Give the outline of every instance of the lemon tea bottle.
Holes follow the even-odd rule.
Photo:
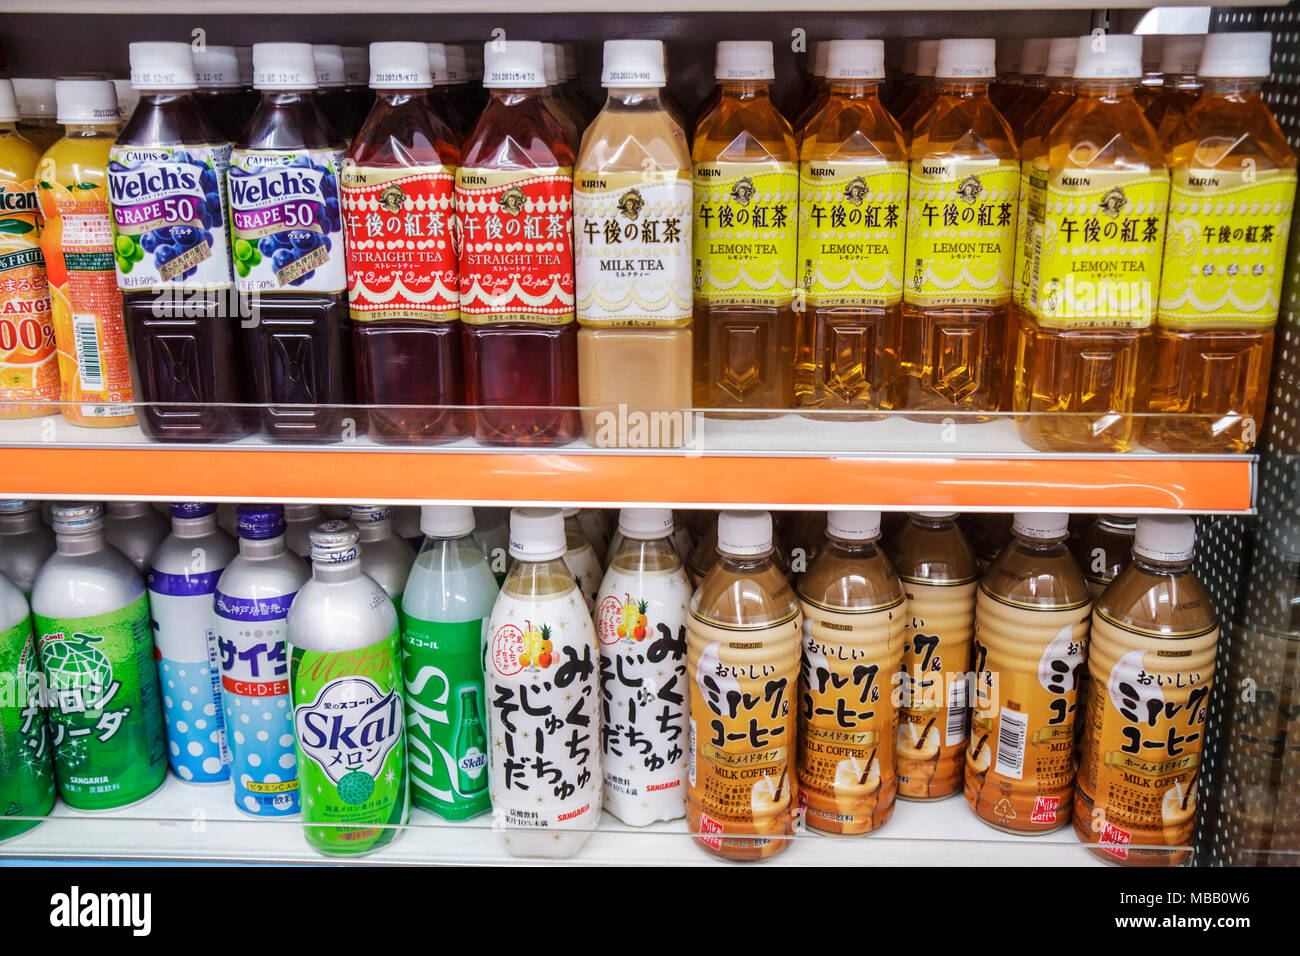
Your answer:
[[[1168,144],[1172,181],[1169,225],[1159,297],[1148,410],[1161,416],[1149,421],[1144,442],[1154,449],[1181,452],[1242,452],[1252,446],[1265,406],[1296,185],[1296,156],[1263,99],[1261,86],[1270,73],[1270,33],[1215,34],[1207,37],[1200,71],[1206,90],[1178,123]]]
[[[988,98],[988,88],[995,71],[993,39],[962,39],[940,41],[936,73],[941,88],[935,101],[918,121],[911,141],[902,361],[907,409],[945,413],[998,411],[1007,356],[1006,317],[1010,300],[1019,171],[1016,143],[1004,118]]]
[[[920,40],[908,39],[904,43],[900,69],[887,80],[881,97],[890,113],[897,118],[916,92],[916,74],[918,62]]]
[[[1023,44],[1014,40],[1004,40],[997,43],[996,58],[997,78],[990,86],[990,99],[998,109],[1004,113],[1021,91],[1021,71]]]
[[[811,75],[808,80],[807,94],[797,106],[785,114],[790,121],[796,136],[800,136],[808,122],[824,105],[829,95],[829,85],[827,81],[828,58],[831,41],[817,41],[813,44],[811,58],[812,68]]]
[[[1160,68],[1163,80],[1159,90],[1145,107],[1145,114],[1162,139],[1197,100],[1201,93],[1201,82],[1198,73],[1206,35],[1169,35],[1164,38]]]
[[[1021,136],[1024,124],[1048,96],[1051,87],[1047,78],[1051,38],[1032,38],[1024,41],[1021,63],[1021,91],[1012,101],[1001,109],[1018,143],[1022,141]]]
[[[1132,414],[1142,409],[1150,366],[1150,339],[1164,237],[1169,178],[1163,152],[1132,94],[1141,73],[1141,37],[1129,35],[1088,36],[1078,39],[1075,72],[1076,99],[1043,140],[1032,163],[1026,225],[1029,277],[1020,317],[1013,401],[1016,412],[1040,413],[1017,418],[1021,438],[1039,450],[1071,452],[1128,451],[1138,442],[1141,423]]]
[[[1135,98],[1144,112],[1162,89],[1164,84],[1164,75],[1161,69],[1165,36],[1160,34],[1143,34],[1142,64],[1143,74],[1135,90]]]
[[[939,44],[939,40],[923,40],[918,46],[916,71],[913,90],[905,105],[900,106],[895,112],[906,141],[909,145],[917,122],[933,104],[939,95],[939,84],[935,76],[935,71]]]
[[[787,409],[793,405],[795,319],[794,306],[798,185],[797,152],[791,128],[770,100],[775,75],[770,41],[722,41],[718,44],[716,73],[720,89],[719,103],[698,123],[693,146],[694,216],[694,405],[707,408]]]

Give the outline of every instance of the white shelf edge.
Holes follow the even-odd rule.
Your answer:
[[[930,12],[1043,10],[1043,0],[843,0],[816,0],[802,5],[791,0],[433,0],[377,0],[371,4],[353,0],[225,0],[215,12],[210,0],[63,0],[57,11],[36,0],[0,0],[0,12],[79,14],[170,14],[294,14],[313,15],[366,13],[458,14],[629,13],[791,12],[796,13],[840,12],[845,13],[896,12],[911,14]],[[1146,9],[1166,5],[1150,0],[1052,0],[1053,10]],[[1205,7],[1284,6],[1287,0],[1180,0],[1179,5]]]

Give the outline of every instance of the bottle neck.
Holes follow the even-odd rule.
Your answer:
[[[29,532],[38,528],[41,524],[40,512],[33,510],[9,513],[0,513],[0,534],[13,534]]]
[[[286,550],[285,536],[280,535],[275,537],[266,539],[254,539],[240,538],[239,547],[241,556],[252,559],[264,559],[276,556]]]
[[[1045,553],[1064,550],[1064,545],[1067,536],[1063,534],[1058,537],[1042,538],[1012,532],[1018,546],[1023,550]]]
[[[100,528],[92,531],[75,534],[56,534],[56,550],[61,554],[72,556],[92,554],[104,549],[105,543],[104,531]]]
[[[942,95],[966,99],[987,96],[990,83],[989,79],[948,78],[938,78],[938,86]]]
[[[361,542],[370,542],[388,539],[394,536],[391,520],[368,522],[364,524],[358,524]]]
[[[1057,76],[1053,77],[1049,77],[1047,86],[1050,92],[1056,93],[1067,92],[1072,92],[1075,87],[1075,80],[1070,76]]]
[[[336,563],[317,561],[312,561],[312,571],[313,579],[324,583],[335,584],[342,583],[359,578],[362,573],[360,558],[358,557],[345,562]]]
[[[491,100],[509,106],[516,106],[531,100],[536,100],[548,93],[548,87],[529,87],[525,88],[493,88],[489,90]]]
[[[109,135],[116,136],[117,130],[116,120],[111,122],[101,123],[86,122],[82,123],[72,123],[64,125],[64,134],[68,137],[103,136]]]
[[[1045,89],[1049,87],[1049,82],[1048,77],[1044,74],[1033,74],[1024,78],[1022,82],[1022,86],[1027,89]]]
[[[740,556],[719,552],[720,564],[728,571],[738,574],[752,574],[758,572],[771,565],[771,556],[773,552],[769,551],[761,555],[753,556]]]
[[[863,560],[873,557],[879,552],[879,537],[867,540],[850,540],[832,537],[828,536],[828,550],[835,555],[848,559]]]
[[[1168,90],[1184,90],[1188,91],[1199,90],[1202,86],[1200,78],[1195,74],[1165,74],[1164,88]]]
[[[655,111],[663,109],[661,89],[648,87],[646,88],[608,88],[605,109],[620,111]]]
[[[1089,78],[1075,80],[1075,91],[1079,97],[1112,99],[1122,97],[1132,97],[1135,89],[1136,78]]]
[[[1208,96],[1231,97],[1235,99],[1251,97],[1262,97],[1265,78],[1260,77],[1244,78],[1206,78],[1201,95]]]
[[[856,100],[869,98],[878,96],[880,80],[856,80],[840,78],[836,78],[827,81],[826,87],[831,95]]]
[[[719,81],[721,96],[742,101],[750,101],[770,98],[772,80],[734,80],[728,79]]]
[[[1192,567],[1192,560],[1188,559],[1180,561],[1160,561],[1135,553],[1133,555],[1133,564],[1149,574],[1165,576],[1179,576],[1190,572]]]
[[[213,514],[195,518],[172,518],[172,533],[179,538],[193,538],[200,537],[214,533],[217,529],[216,516]]]
[[[423,87],[421,88],[399,89],[384,89],[375,91],[376,99],[394,108],[399,107],[425,99],[433,87]]]
[[[909,522],[916,526],[928,530],[947,530],[955,527],[955,518],[949,517],[932,517],[914,514],[909,516]]]

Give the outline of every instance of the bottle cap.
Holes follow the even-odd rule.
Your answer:
[[[546,42],[542,43],[543,51],[543,59],[544,75],[547,86],[555,86],[559,84],[561,77],[558,60],[559,55],[557,45],[553,43]]]
[[[277,504],[243,504],[236,508],[236,529],[239,537],[250,540],[266,540],[283,535],[285,531],[284,508]]]
[[[1022,47],[1020,72],[1022,76],[1043,76],[1047,74],[1048,63],[1050,52],[1051,38],[1030,38],[1023,41]]]
[[[465,47],[453,44],[444,46],[444,50],[446,74],[446,84],[453,85],[468,83],[470,79],[468,64],[468,55]]]
[[[252,50],[252,46],[237,46],[236,51],[239,67],[239,76],[241,86],[248,87],[252,86],[253,69]]]
[[[347,511],[349,520],[359,526],[380,523],[391,520],[393,512],[391,506],[383,505],[349,505]]]
[[[1008,74],[1019,74],[1021,70],[1021,52],[1023,44],[1010,40],[997,43],[996,64],[999,75]]]
[[[772,518],[768,511],[722,511],[719,516],[717,546],[718,552],[742,557],[763,555],[772,552]]]
[[[139,100],[139,94],[132,86],[129,78],[114,78],[112,82],[115,88],[119,120],[125,120],[134,110]]]
[[[421,507],[420,530],[424,535],[440,538],[453,538],[462,537],[474,532],[476,525],[473,507],[465,506],[446,506],[426,505]]]
[[[931,78],[935,76],[940,40],[923,40],[919,42],[916,76],[922,78]]]
[[[1068,535],[1069,515],[1062,513],[1014,513],[1012,529],[1013,533],[1025,537],[1041,539],[1063,538]]]
[[[360,554],[359,545],[360,531],[351,521],[332,519],[317,524],[309,533],[310,549],[310,557],[313,564],[342,564],[358,559]]]
[[[1045,75],[1049,77],[1072,77],[1077,51],[1077,40],[1072,37],[1051,39],[1049,49],[1048,62]]]
[[[946,79],[991,79],[996,77],[996,42],[992,39],[963,39],[942,39],[939,44],[935,73],[936,77]]]
[[[561,510],[552,508],[515,508],[511,510],[508,552],[510,556],[521,560],[540,561],[562,557],[567,552],[567,539]],[[487,60],[487,71],[492,72],[490,55]]]
[[[1201,77],[1254,78],[1268,77],[1271,73],[1271,47],[1272,35],[1268,32],[1242,32],[1234,33],[1211,34],[1206,37],[1198,72]]]
[[[172,502],[169,509],[172,517],[182,519],[195,519],[205,517],[216,513],[217,509],[216,504],[208,502]]]
[[[768,41],[718,41],[716,48],[715,78],[721,80],[775,80],[772,42]]]
[[[828,512],[826,533],[830,537],[842,540],[855,541],[871,541],[879,538],[881,529],[881,511],[834,510]]]
[[[663,42],[656,40],[605,40],[603,50],[602,86],[606,88],[660,88],[665,85],[664,54]]]
[[[1171,563],[1190,560],[1194,556],[1196,534],[1195,523],[1192,518],[1181,515],[1141,516],[1137,521],[1133,550],[1133,554],[1152,560]]]
[[[1143,73],[1160,73],[1160,65],[1163,54],[1165,34],[1142,34],[1142,41],[1143,45],[1142,58]]]
[[[559,47],[561,56],[560,61],[562,76],[567,83],[577,79],[580,73],[578,51],[574,45],[569,43],[561,43]]]
[[[437,42],[430,42],[425,44],[430,86],[445,86],[453,83],[449,70],[449,58],[450,48],[445,44]]]
[[[99,502],[60,502],[53,505],[51,512],[51,523],[56,534],[81,534],[99,530],[103,524],[103,508]]]
[[[406,89],[429,88],[432,84],[431,76],[432,58],[430,46],[419,41],[372,42],[369,52],[370,73],[369,86],[373,89]]]
[[[322,88],[345,87],[345,67],[342,46],[334,44],[312,44],[311,48],[317,87]]]
[[[16,98],[12,81],[6,78],[0,78],[0,123],[16,123],[19,117]]]
[[[31,501],[19,499],[9,499],[7,500],[0,500],[0,514],[14,514],[34,510],[36,509],[36,505]],[[0,91],[0,104],[2,104],[4,92]],[[0,90],[4,86],[0,83]]]
[[[1160,70],[1166,75],[1196,75],[1200,67],[1203,49],[1206,39],[1205,34],[1188,34],[1184,35],[1166,35],[1162,52]]]
[[[884,51],[884,42],[877,39],[861,40],[837,40],[825,42],[819,45],[826,50],[826,64],[823,76],[829,79],[878,80],[885,78]]]
[[[1098,79],[1138,79],[1141,75],[1141,52],[1142,38],[1131,34],[1090,34],[1077,38],[1074,74],[1075,80]]]
[[[946,511],[917,511],[909,513],[911,514],[929,518],[953,518],[957,517],[958,512]]]
[[[503,40],[484,43],[484,87],[489,89],[498,88],[544,88],[547,84],[545,76],[545,56],[542,43],[536,41]]]
[[[907,76],[914,76],[917,71],[920,40],[915,39],[909,39],[904,43],[902,62],[902,73]]]
[[[817,78],[823,78],[827,77],[828,61],[831,41],[824,41],[820,40],[813,43],[810,60],[812,75]]]
[[[57,113],[56,92],[56,80],[44,78],[15,78],[11,80],[17,104],[17,112],[21,119],[54,119]]]
[[[354,45],[342,46],[342,52],[344,64],[344,81],[347,86],[364,88],[368,83],[370,72],[368,61],[368,49],[364,46]]]
[[[204,49],[192,51],[195,72],[197,84],[200,88],[238,88],[240,84],[240,68],[237,50],[234,46],[208,46]]]
[[[307,43],[279,42],[253,44],[254,75],[253,87],[260,90],[311,90],[317,88],[316,69],[312,45]]]
[[[299,521],[314,520],[320,517],[320,508],[315,504],[289,503],[283,505],[283,510],[286,521]]]
[[[674,526],[672,509],[660,508],[625,508],[620,510],[618,522],[618,530],[624,537],[642,540],[649,540],[666,538],[673,532]]]
[[[57,123],[64,125],[100,125],[116,123],[119,115],[116,91],[113,83],[107,80],[59,80],[56,84],[56,95],[58,103]]]
[[[130,76],[133,88],[137,90],[156,90],[161,91],[194,89],[197,85],[192,52],[189,44],[181,42],[146,41],[129,43]]]

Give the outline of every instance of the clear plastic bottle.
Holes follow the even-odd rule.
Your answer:
[[[1160,70],[1163,79],[1160,87],[1142,109],[1163,144],[1167,133],[1199,98],[1202,86],[1198,73],[1206,35],[1166,35],[1163,39],[1160,64]]]
[[[459,152],[473,127],[472,121],[462,113],[463,101],[455,92],[456,82],[452,74],[450,49],[446,44],[431,42],[426,45],[428,57],[430,86],[427,95],[429,105],[434,114],[446,125],[451,135],[451,142]],[[460,54],[463,69],[463,50]]]
[[[573,103],[562,92],[562,77],[560,73],[558,44],[546,42],[542,44],[544,76],[546,87],[542,95],[543,103],[565,130],[567,144],[573,153],[577,154],[585,123],[574,107]]]
[[[831,41],[814,41],[810,58],[812,68],[806,79],[805,93],[792,109],[783,113],[790,122],[796,137],[800,136],[811,117],[817,113],[825,103],[829,93],[827,78],[828,59]]]
[[[1143,43],[1142,56],[1142,77],[1135,91],[1135,97],[1140,107],[1145,111],[1164,86],[1164,75],[1161,69],[1165,37],[1161,34],[1145,34],[1142,39]]]
[[[990,99],[999,110],[1004,113],[1021,91],[1021,67],[1023,55],[1023,41],[1008,39],[998,42],[996,56],[997,78],[990,86]],[[908,41],[913,44],[918,41]]]
[[[1022,145],[1024,125],[1042,104],[1050,93],[1050,85],[1048,78],[1051,38],[1033,38],[1024,40],[1021,58],[1021,90],[1012,102],[999,108],[1013,133],[1016,142]]]
[[[344,67],[344,77],[347,97],[351,114],[357,118],[358,123],[366,117],[373,105],[375,96],[368,86],[370,72],[367,46],[342,46],[342,52]]]
[[[147,502],[111,501],[106,504],[107,513],[104,520],[104,532],[107,542],[128,557],[142,574],[147,572],[150,559],[158,546],[171,532],[171,522]]]
[[[968,513],[961,516],[959,520],[959,526],[977,557],[981,572],[989,566],[1012,540],[1012,527],[1013,515],[1009,513]]]
[[[1094,598],[1099,598],[1109,584],[1130,562],[1137,518],[1133,515],[1103,514],[1091,521],[1086,530],[1072,543],[1072,551],[1087,580]]]
[[[342,47],[334,44],[311,44],[316,81],[316,91],[314,97],[322,115],[335,132],[337,140],[345,144],[352,141],[366,113],[356,111],[357,104],[347,89],[345,60]]]
[[[56,80],[48,78],[24,78],[13,78],[12,82],[18,106],[18,132],[37,146],[41,152],[47,149],[62,135],[57,121],[57,109],[55,88]]]
[[[465,122],[465,139],[473,131],[482,112],[490,98],[487,90],[482,86],[483,76],[483,59],[482,48],[476,45],[445,44],[449,89],[448,96]]]
[[[208,46],[193,51],[196,78],[198,86],[193,99],[205,112],[222,135],[232,143],[238,139],[252,114],[242,87],[237,49],[232,46]]]
[[[0,805],[5,809],[0,821],[0,842],[28,831],[39,825],[55,806],[55,779],[51,756],[51,744],[44,716],[40,713],[41,673],[36,657],[31,613],[24,593],[4,575],[0,573]]]
[[[55,550],[54,534],[43,522],[38,503],[21,500],[0,500],[0,572],[25,594],[30,594],[37,573],[45,561]]]
[[[939,95],[939,83],[935,76],[939,44],[939,40],[922,40],[919,45],[916,71],[914,79],[914,89],[904,108],[895,111],[905,141],[909,147],[917,121],[928,111]]]
[[[402,593],[417,554],[409,543],[395,533],[392,508],[384,505],[352,505],[347,508],[348,519],[360,529],[361,567],[364,573],[380,584],[398,609],[402,606]]]
[[[593,612],[603,573],[602,564],[578,520],[578,508],[563,509],[567,544],[564,559],[566,565],[574,576],[589,612]]]

